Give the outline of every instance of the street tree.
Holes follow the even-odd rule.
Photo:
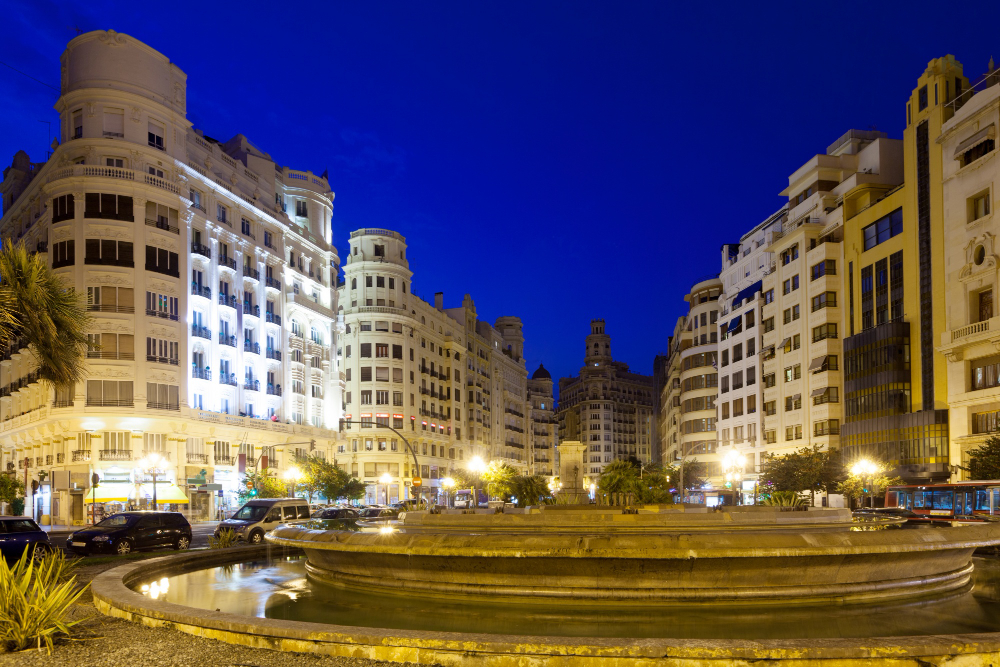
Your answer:
[[[968,451],[969,460],[968,469],[971,478],[975,480],[993,480],[1000,479],[1000,437],[995,435],[987,438],[985,442],[978,447]]]
[[[512,494],[517,500],[517,507],[525,507],[529,505],[548,504],[552,501],[551,491],[548,487],[546,479],[542,476],[536,475],[516,475],[511,484]]]
[[[853,500],[871,497],[874,503],[875,497],[883,496],[887,487],[905,483],[901,477],[890,477],[885,474],[887,467],[883,462],[875,462],[876,470],[875,474],[861,475],[851,473],[837,485],[837,491]]]
[[[512,495],[514,478],[518,475],[516,469],[508,463],[500,461],[491,461],[481,475],[482,481],[486,483],[487,490],[490,496],[504,500],[508,499]]]
[[[242,476],[238,493],[238,497],[241,503],[256,498],[284,498],[287,494],[287,486],[285,482],[278,478],[273,470],[265,469],[257,471],[253,470],[247,472]]]

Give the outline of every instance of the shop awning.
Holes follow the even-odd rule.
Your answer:
[[[753,297],[754,294],[762,290],[762,280],[754,283],[740,291],[733,299],[733,307],[736,308],[745,300]]]
[[[727,333],[733,333],[739,331],[741,326],[742,320],[742,315],[738,315],[730,321],[727,329]]]
[[[770,345],[765,347],[762,351],[763,356],[768,357],[768,358],[774,354],[775,349],[775,345]]]
[[[954,155],[954,159],[958,159],[967,151],[985,141],[994,137],[995,132],[995,128],[993,124],[981,130],[959,144]]]
[[[126,483],[102,483],[95,488],[88,489],[84,497],[84,503],[123,502],[127,502],[134,493],[134,485]]]
[[[824,395],[827,391],[828,390],[827,386],[822,388],[814,389],[811,394],[813,398]]]
[[[791,337],[786,337],[781,343],[779,347],[785,349],[789,348],[790,346],[791,341]]]
[[[801,394],[796,394],[794,395],[789,397],[789,400],[794,401],[792,402],[799,401],[801,398]]]
[[[189,499],[181,489],[174,484],[170,483],[157,483],[156,488],[156,495],[157,503],[188,503]],[[143,484],[141,487],[142,496],[152,499],[153,493],[153,489],[152,484]]]
[[[808,371],[815,371],[823,366],[827,359],[828,355],[823,355],[811,361]]]

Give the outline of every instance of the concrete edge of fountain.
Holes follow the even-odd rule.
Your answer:
[[[215,551],[191,552],[125,564],[94,577],[92,588],[95,607],[103,614],[155,627],[170,627],[185,633],[234,644],[286,651],[451,666],[557,665],[561,667],[630,666],[648,665],[651,660],[667,659],[671,665],[743,665],[752,660],[786,660],[806,664],[867,665],[876,660],[896,665],[944,664],[955,658],[978,662],[1000,662],[1000,633],[852,639],[746,640],[705,640],[577,638],[413,631],[333,625],[252,617],[204,610],[148,598],[129,588],[129,584],[167,574],[248,561],[269,556],[267,545]]]

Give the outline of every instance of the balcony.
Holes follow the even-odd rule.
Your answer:
[[[259,270],[248,266],[243,266],[243,276],[246,278],[252,279],[259,282],[260,274]]]
[[[191,283],[191,294],[197,296],[203,297],[211,300],[212,293],[211,288],[203,286],[196,283]]]
[[[99,461],[132,461],[132,450],[103,450],[99,452]]]
[[[281,290],[282,286],[281,282],[269,276],[265,278],[265,287],[272,288],[277,290]]]
[[[212,338],[210,329],[206,327],[197,325],[192,325],[192,336],[199,337],[210,340]]]
[[[161,218],[154,219],[146,218],[145,221],[146,225],[152,227],[170,232],[179,235],[180,231],[178,227],[170,225],[167,219],[160,217]]]
[[[282,389],[280,384],[276,385],[268,383],[266,389],[267,395],[282,396]]]
[[[130,314],[134,313],[134,307],[130,306],[111,304],[88,304],[85,309],[89,312],[122,313]]]
[[[156,356],[157,355],[147,355],[146,358],[148,362],[160,363],[172,365],[179,365],[179,360],[176,358]]]
[[[228,346],[236,348],[236,339],[235,335],[227,335],[220,332],[218,336],[218,340],[219,344]]]
[[[88,398],[86,402],[86,407],[133,407],[133,399],[92,399]]]
[[[191,252],[202,256],[206,258],[211,259],[211,249],[207,246],[196,242],[192,242],[191,247]]]
[[[178,315],[175,313],[171,313],[167,311],[154,310],[146,309],[146,315],[148,316],[159,317],[164,319],[168,319],[174,321],[178,321]]]
[[[77,450],[72,452],[72,462],[87,462],[91,461],[92,455],[91,451],[87,450]]]
[[[179,404],[177,403],[169,403],[151,402],[147,402],[147,409],[166,410],[172,410],[176,411],[180,409]]]
[[[265,354],[266,358],[278,361],[281,361],[282,357],[281,351],[268,348]]]
[[[259,305],[252,305],[244,301],[243,306],[243,314],[247,316],[260,317],[260,309]]]
[[[245,339],[243,350],[250,353],[256,354],[260,355],[260,344],[246,340]]]
[[[271,323],[280,326],[281,324],[281,317],[269,311],[265,313],[265,318],[267,323]]]
[[[220,293],[218,296],[218,301],[220,305],[226,306],[231,308],[236,309],[237,305],[237,301],[236,296],[224,293]]]
[[[227,374],[220,372],[219,383],[235,387],[238,386],[235,373],[231,373]]]
[[[230,257],[226,256],[220,256],[218,261],[220,268],[227,268],[236,271],[236,263],[234,259]]]
[[[187,453],[186,456],[186,460],[188,464],[193,464],[208,465],[209,462],[207,454]]]
[[[199,368],[196,366],[192,368],[192,378],[197,379],[207,380],[211,381],[212,377],[211,369],[207,367],[203,368]]]
[[[115,351],[106,351],[88,350],[86,353],[86,358],[91,359],[103,359],[126,360],[134,360],[134,353]]]
[[[260,384],[259,380],[251,379],[246,379],[242,385],[244,390],[253,391],[259,391]]]
[[[228,466],[236,465],[236,457],[230,456],[222,456],[216,455],[214,459],[214,464],[218,466],[221,465],[230,465]]]

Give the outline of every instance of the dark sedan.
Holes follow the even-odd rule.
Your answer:
[[[171,512],[136,511],[116,514],[111,516],[92,527],[73,533],[67,541],[66,548],[82,555],[94,553],[108,553],[127,554],[135,550],[165,548],[188,549],[192,536],[191,526],[185,517],[179,513]]]
[[[0,553],[8,563],[17,561],[28,549],[33,556],[38,557],[48,553],[51,549],[48,535],[31,519],[24,517],[2,516],[0,520]]]

